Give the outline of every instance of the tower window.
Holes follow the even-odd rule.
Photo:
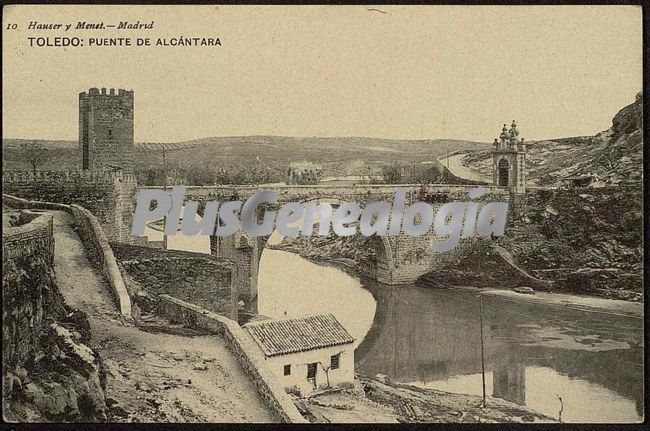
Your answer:
[[[110,139],[114,138],[113,137],[112,129],[108,129],[108,138]]]

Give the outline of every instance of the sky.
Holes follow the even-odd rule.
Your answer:
[[[78,94],[93,87],[134,89],[135,99],[135,142],[173,142],[213,136],[256,135],[308,136],[360,136],[400,139],[429,139],[444,138],[489,141],[498,136],[502,124],[516,119],[523,138],[534,140],[595,134],[610,127],[612,117],[642,89],[642,11],[636,6],[138,6],[61,6],[16,5],[3,8],[3,138],[78,139]],[[91,37],[160,37],[219,37],[221,47],[30,47],[29,37],[78,36],[88,43]],[[154,22],[154,30],[73,30],[78,21],[111,23],[124,20]],[[70,30],[28,30],[28,22],[74,24]],[[19,27],[13,31],[6,28],[13,22]]]

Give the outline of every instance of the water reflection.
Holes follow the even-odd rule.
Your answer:
[[[562,397],[564,405],[562,420],[569,422],[635,422],[643,420],[642,320],[598,314],[590,314],[512,302],[487,297],[484,301],[484,331],[487,393],[523,405],[557,418],[561,406],[557,396]],[[413,286],[392,287],[366,281],[365,285],[378,300],[377,312],[373,326],[356,352],[357,371],[364,375],[385,374],[396,380],[430,388],[478,395],[482,393],[478,300],[475,295],[462,292],[423,289]]]

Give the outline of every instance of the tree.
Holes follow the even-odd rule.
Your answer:
[[[23,146],[22,150],[24,159],[31,165],[33,171],[35,175],[38,167],[43,165],[47,160],[48,156],[47,151],[41,143],[37,141],[29,141]]]
[[[402,171],[401,167],[397,165],[385,165],[381,167],[382,172],[382,176],[385,183],[390,184],[398,184],[402,183],[403,178]]]

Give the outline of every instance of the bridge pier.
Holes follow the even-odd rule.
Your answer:
[[[226,237],[210,236],[210,246],[211,254],[217,258],[228,259],[234,264],[233,269],[233,285],[238,291],[237,293],[238,301],[243,301],[246,309],[256,300],[257,296],[258,276],[261,253],[266,242],[266,238],[258,238],[252,237],[246,234],[240,229],[236,234]]]

